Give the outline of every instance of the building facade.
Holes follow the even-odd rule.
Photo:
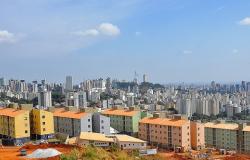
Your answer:
[[[110,118],[110,126],[119,132],[122,133],[130,135],[136,135],[138,132],[138,127],[139,121],[141,118],[141,114],[140,110],[135,110],[135,108],[133,107],[128,108],[130,109],[120,109],[118,108],[108,109],[101,113]]]
[[[72,111],[66,108],[59,108],[61,109],[56,109],[53,111],[54,119],[55,132],[66,134],[70,136],[71,137],[80,136],[78,135],[82,132],[92,132],[92,114],[90,113],[76,111]]]
[[[92,120],[93,124],[92,122],[93,126],[93,132],[100,133],[108,135],[110,134],[110,118],[106,116],[102,115],[99,113],[93,113]]]
[[[207,123],[205,123],[205,141],[206,147],[214,147],[220,149],[234,150],[237,151],[237,146],[238,128],[238,124],[226,123],[214,122],[216,123],[209,122]]]
[[[12,108],[1,108],[0,111],[0,137],[2,140],[2,144],[5,145],[17,145],[22,144],[29,141],[30,139],[30,126],[29,111],[25,110],[16,109]]]
[[[190,121],[184,119],[180,119],[174,118],[175,119],[163,118],[152,117],[150,118],[143,118],[139,123],[139,138],[146,141],[150,144],[158,147],[170,149],[175,149],[173,150],[179,149],[183,151],[185,151],[191,148],[190,124]]]
[[[32,109],[30,114],[31,128],[31,138],[34,139],[46,139],[53,138],[54,136],[54,120],[53,113],[52,113],[48,111],[37,109]]]

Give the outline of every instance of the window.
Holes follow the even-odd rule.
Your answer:
[[[90,119],[88,119],[88,122],[90,122]]]
[[[44,120],[45,116],[45,115],[43,115],[42,117]]]
[[[46,131],[45,127],[44,129],[43,127],[43,131]]]
[[[101,123],[104,123],[103,119],[102,121],[101,119]]]
[[[25,117],[24,116],[24,120],[27,120],[29,118]]]
[[[25,129],[25,133],[28,133],[27,129],[26,131]]]
[[[43,125],[45,125],[45,122],[42,122]]]
[[[88,128],[90,128],[90,125],[88,125]]]

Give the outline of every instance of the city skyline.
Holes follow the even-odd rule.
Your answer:
[[[201,2],[197,0],[186,1],[182,0],[171,0],[154,2],[146,0],[132,0],[120,2],[112,1],[101,2],[95,1],[76,1],[66,0],[62,1],[56,0],[50,1],[46,0],[33,2],[29,0],[24,1],[18,0],[13,3],[9,1],[3,0],[0,7],[0,42],[1,70],[0,77],[33,80],[45,78],[49,81],[58,81],[64,79],[66,75],[72,75],[75,82],[101,77],[105,78],[110,77],[128,80],[132,80],[134,76],[134,71],[138,71],[141,81],[143,74],[149,75],[149,81],[161,83],[176,82],[210,82],[214,80],[220,82],[238,82],[242,80],[250,80],[250,75],[247,74],[250,66],[249,48],[250,18],[250,2],[244,1],[216,1],[216,0]]]

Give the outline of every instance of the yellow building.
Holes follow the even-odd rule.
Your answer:
[[[30,128],[29,111],[25,110],[16,109],[12,108],[0,108],[0,138],[2,138],[2,141],[3,145],[15,145],[22,144],[30,140]]]
[[[31,138],[34,139],[46,139],[53,138],[54,136],[54,120],[53,113],[50,112],[45,110],[36,109],[32,109],[31,114]]]

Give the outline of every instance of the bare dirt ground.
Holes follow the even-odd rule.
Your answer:
[[[53,144],[49,144],[35,145],[29,144],[22,147],[0,147],[0,160],[25,160],[28,158],[23,157],[20,155],[20,151],[21,149],[25,149],[27,150],[27,154],[29,154],[36,150],[37,149],[41,149],[52,148],[57,150],[62,153],[69,153],[72,149],[76,148],[76,146],[66,145],[61,145],[63,144],[57,145]],[[59,157],[53,157],[52,158],[48,158],[45,160],[59,160]]]

